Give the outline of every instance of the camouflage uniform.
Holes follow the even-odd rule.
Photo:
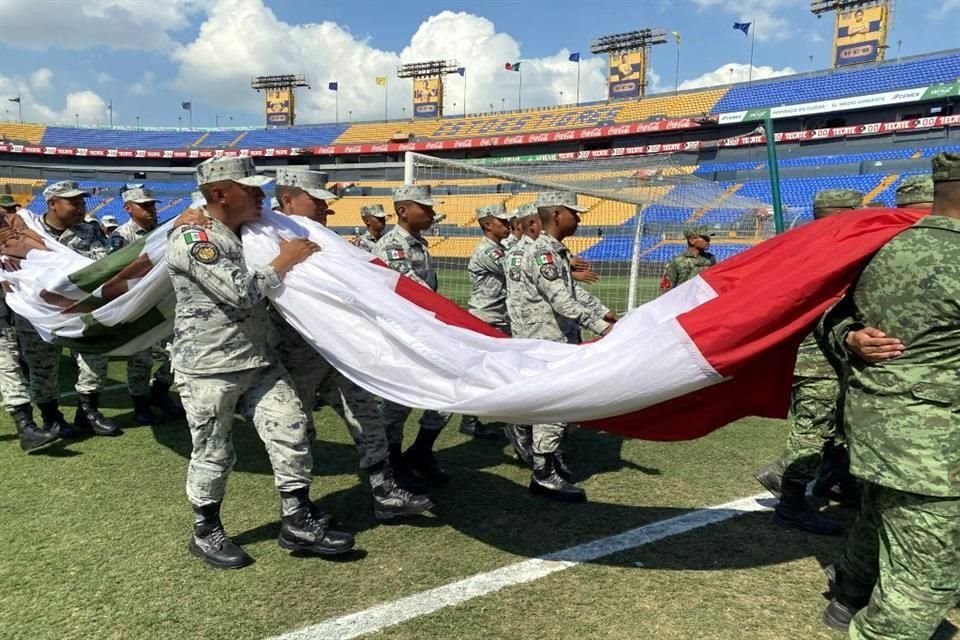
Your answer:
[[[375,246],[378,241],[368,232],[354,238],[353,243],[356,246],[370,253],[373,253]]]
[[[357,236],[353,241],[354,245],[370,253],[374,253],[374,248],[378,240],[372,236],[369,232]],[[386,213],[382,206],[378,204],[362,206],[360,212],[362,217],[375,217],[384,220],[387,218]]]
[[[436,291],[438,287],[438,281],[426,240],[420,236],[414,236],[400,225],[396,225],[374,245],[373,253],[382,260],[391,268],[420,284]],[[388,401],[384,399],[383,412],[387,438],[390,444],[402,444],[404,425],[413,409]],[[448,412],[441,412],[429,410],[424,412],[420,420],[420,427],[429,431],[441,431],[453,416]]]
[[[236,457],[232,442],[233,415],[238,411],[253,423],[266,448],[273,470],[277,488],[286,493],[310,487],[312,459],[306,428],[306,417],[289,377],[282,366],[272,363],[268,355],[266,291],[282,284],[272,266],[249,271],[244,259],[241,240],[222,223],[211,217],[209,229],[184,225],[170,233],[166,259],[177,301],[174,325],[173,363],[194,446],[187,474],[187,497],[195,507],[216,504],[223,500],[226,481]]]
[[[867,265],[847,302],[850,307],[848,317],[861,326],[873,326],[901,339],[907,347],[901,356],[874,366],[855,359],[850,360],[844,411],[853,474],[863,482],[861,510],[838,567],[837,599],[854,609],[870,602],[854,616],[849,637],[864,640],[880,639],[925,640],[931,637],[945,614],[960,598],[960,437],[958,379],[960,368],[960,341],[955,327],[960,326],[960,264],[952,258],[960,247],[960,219],[930,215],[886,244]],[[960,180],[960,154],[940,154],[934,158],[934,179]],[[844,358],[843,336],[835,335],[832,352]]]
[[[469,311],[478,318],[500,329],[508,328],[506,304],[506,287],[503,261],[505,252],[501,244],[484,236],[480,241],[472,254],[467,267],[471,285],[471,291],[468,304]],[[502,205],[492,205],[478,209],[478,221],[493,216],[506,222],[508,217]]]
[[[932,204],[934,197],[934,186],[930,175],[916,175],[914,176],[909,176],[901,181],[896,190],[896,206],[899,208],[910,208],[917,205],[926,204]]]
[[[708,268],[716,264],[716,257],[708,251],[701,251],[694,255],[689,247],[668,262],[661,284],[661,290],[666,291],[674,288],[687,281],[692,279]],[[705,228],[690,228],[683,231],[685,238],[702,237],[710,238],[712,234]]]
[[[20,350],[14,325],[12,312],[5,303],[3,290],[0,288],[0,395],[2,395],[4,404],[8,410],[30,403],[30,398],[25,377],[20,364]]]

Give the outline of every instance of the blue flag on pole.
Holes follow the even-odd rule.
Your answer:
[[[733,25],[733,29],[742,31],[745,35],[749,35],[749,30],[752,24],[749,22],[745,23],[741,23],[735,22]]]
[[[466,69],[465,67],[461,67],[457,68],[456,72],[463,77],[465,77],[465,73]]]
[[[571,53],[569,56],[569,61],[574,62],[579,62],[580,60],[580,54],[581,53],[577,52],[575,53]]]
[[[328,89],[332,91],[338,91],[338,82],[329,82],[328,85]]]

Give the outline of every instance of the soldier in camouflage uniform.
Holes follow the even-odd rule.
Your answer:
[[[918,175],[905,178],[901,181],[896,190],[896,207],[914,209],[929,210],[933,207],[934,193],[934,185],[930,175]]]
[[[315,428],[311,409],[319,391],[324,402],[336,411],[344,422],[360,453],[360,468],[366,471],[374,500],[374,516],[381,521],[400,516],[420,515],[434,506],[427,496],[413,494],[398,485],[388,459],[388,446],[382,414],[377,398],[345,377],[318,353],[271,305],[268,343],[290,375],[298,396],[306,409],[308,430],[313,440]],[[302,216],[324,224],[316,212],[326,209],[329,201],[337,199],[335,195],[325,189],[326,174],[297,168],[279,168],[276,174],[276,191],[281,213],[292,216]]]
[[[716,258],[709,250],[712,234],[705,227],[685,228],[683,234],[688,244],[687,248],[671,260],[666,267],[660,286],[661,292],[666,292],[693,278],[706,269],[716,264]]]
[[[439,287],[428,243],[421,234],[432,226],[436,215],[429,189],[424,186],[411,186],[396,187],[393,192],[394,209],[398,219],[397,224],[376,243],[373,253],[390,267],[416,282],[434,291]],[[390,452],[390,461],[395,470],[412,470],[429,483],[435,485],[443,485],[449,481],[449,476],[437,461],[432,450],[439,433],[451,419],[451,413],[425,410],[420,420],[420,427],[415,442],[406,452],[401,453],[404,425],[412,409],[384,400],[383,410]]]
[[[194,533],[189,543],[190,552],[215,568],[240,568],[253,560],[225,534],[220,518],[220,507],[236,456],[232,442],[233,415],[238,411],[250,421],[265,444],[281,499],[281,529],[278,542],[283,549],[326,555],[340,554],[353,549],[353,536],[329,529],[329,520],[317,512],[309,497],[313,463],[303,410],[284,367],[271,360],[267,343],[267,313],[265,297],[269,289],[278,288],[287,272],[320,248],[303,238],[281,243],[279,254],[269,265],[253,270],[247,268],[239,235],[243,224],[257,220],[265,196],[261,188],[270,179],[258,175],[250,158],[213,158],[197,166],[197,181],[205,196],[209,227],[183,225],[169,233],[166,257],[176,300],[173,346],[173,364],[194,446],[187,473],[186,492],[194,512]]]
[[[357,236],[353,241],[354,245],[368,252],[373,253],[375,245],[383,235],[386,224],[387,215],[382,206],[378,204],[361,207],[361,217],[367,231],[362,235]]]
[[[134,407],[134,418],[141,424],[151,425],[158,423],[159,419],[150,406],[155,406],[171,417],[182,417],[184,413],[181,405],[169,395],[173,379],[168,353],[166,347],[170,341],[166,340],[157,346],[130,357],[127,364],[127,385]],[[111,253],[134,243],[143,238],[157,227],[157,200],[150,190],[140,185],[130,185],[122,191],[123,206],[130,216],[129,220],[115,229],[109,237]],[[160,363],[151,386],[151,375],[155,357]]]
[[[478,223],[484,235],[473,252],[467,266],[471,286],[471,291],[468,303],[470,313],[503,332],[508,333],[510,329],[506,308],[506,287],[503,260],[506,253],[501,242],[511,236],[508,224],[510,218],[502,204],[495,204],[478,208],[476,212]],[[499,435],[496,430],[481,423],[477,417],[464,415],[461,419],[459,432],[475,438],[497,440]]]
[[[855,488],[846,471],[846,454],[842,432],[837,423],[837,410],[840,397],[840,379],[811,332],[800,344],[794,372],[791,405],[791,427],[784,452],[781,457],[755,473],[755,477],[763,486],[780,499],[774,510],[774,521],[786,527],[799,529],[820,535],[841,535],[843,529],[836,523],[820,515],[808,506],[805,495],[808,484],[815,479],[814,494],[826,497],[833,497],[850,502],[854,501]],[[853,190],[836,189],[820,191],[815,195],[813,208],[814,218],[819,219],[861,207],[864,194]],[[833,494],[833,487],[838,483],[841,488]]]
[[[81,433],[91,433],[104,436],[116,436],[122,433],[115,423],[98,410],[99,393],[106,384],[108,357],[97,354],[77,354],[78,376],[75,388],[78,395],[78,405],[73,428],[66,423],[58,407],[60,393],[58,379],[61,347],[43,341],[28,322],[17,316],[17,327],[23,356],[28,368],[31,397],[41,410],[44,429],[57,429],[63,438],[75,437]],[[62,244],[83,256],[96,260],[108,254],[109,245],[98,223],[84,222],[87,192],[79,188],[76,182],[62,181],[50,185],[44,189],[43,196],[48,206],[47,212],[38,218],[45,231]]]
[[[509,222],[510,234],[500,243],[505,251],[509,251],[523,236],[523,228],[519,217],[520,208],[511,212]]]
[[[546,192],[538,194],[536,204],[544,232],[524,248],[520,265],[520,285],[511,292],[510,316],[514,336],[572,343],[581,342],[581,327],[603,336],[608,333],[617,316],[608,310],[599,316],[598,310],[605,309],[598,301],[591,305],[584,304],[578,297],[570,263],[570,254],[562,241],[575,233],[579,224],[579,213],[586,210],[578,206],[575,194],[567,192]],[[532,493],[560,501],[581,502],[587,498],[583,489],[571,483],[565,464],[558,464],[556,453],[567,427],[565,423],[533,424],[533,473],[529,487]]]
[[[954,257],[960,249],[960,154],[942,153],[933,158],[934,204],[930,214],[890,241],[868,263],[852,291],[824,323],[824,337],[831,353],[849,366],[844,405],[845,426],[851,454],[851,471],[862,483],[861,509],[831,583],[833,599],[824,612],[824,621],[835,630],[847,629],[852,640],[928,640],[960,597],[960,439],[958,379],[960,368],[960,307],[960,264]],[[848,356],[844,332],[852,325],[876,327],[901,339],[906,347],[900,356],[873,365]]]

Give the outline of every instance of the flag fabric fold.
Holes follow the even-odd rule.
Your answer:
[[[797,345],[822,313],[841,297],[869,257],[887,241],[921,217],[917,211],[867,210],[835,216],[788,232],[724,262],[626,315],[604,339],[580,346],[533,340],[504,339],[469,313],[439,295],[389,269],[318,223],[265,211],[260,222],[244,227],[243,240],[248,265],[266,264],[274,258],[282,238],[309,237],[324,249],[291,271],[270,301],[316,350],[354,382],[380,396],[405,405],[528,423],[565,421],[645,439],[678,440],[698,437],[747,414],[782,418],[786,412]],[[42,330],[40,335],[69,339],[81,351],[83,340],[103,340],[102,330],[87,336],[88,327],[112,327],[143,349],[132,329],[151,336],[170,333],[169,309],[161,309],[171,293],[163,255],[167,229],[161,228],[139,242],[94,264],[49,240],[50,252],[30,251],[20,271],[1,276],[16,285],[7,302]],[[115,346],[110,354],[133,353],[132,347]]]
[[[465,77],[466,68],[464,67],[457,67],[456,71],[461,77]]]
[[[328,89],[332,91],[338,91],[338,82],[334,81],[328,83]]]
[[[188,110],[188,111],[192,109],[192,102],[188,101],[181,102],[181,106],[183,110]]]
[[[18,96],[13,98],[8,98],[8,101],[15,103],[19,103],[21,102],[21,98],[18,94]]]
[[[385,76],[378,76],[375,80],[377,85],[386,87],[387,83],[387,77]]]
[[[580,53],[578,52],[574,52],[576,53],[571,53],[568,58],[569,61],[574,62],[580,62]]]
[[[733,29],[742,31],[745,35],[749,35],[749,30],[752,24],[752,23],[748,22],[744,23],[735,22],[733,25]]]
[[[517,62],[513,63],[507,62],[504,66],[505,70],[519,72],[521,63]]]

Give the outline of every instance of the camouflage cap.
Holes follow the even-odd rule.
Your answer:
[[[930,175],[918,175],[916,176],[910,176],[901,181],[896,190],[896,206],[903,206],[920,203],[932,203],[934,198],[933,195],[934,188],[933,181]]]
[[[932,181],[936,182],[955,181],[960,180],[960,153],[941,152],[935,155],[932,159]]]
[[[576,193],[564,191],[548,191],[538,193],[535,205],[537,208],[546,207],[563,206],[580,214],[588,210],[577,203],[577,197]]]
[[[12,196],[8,194],[0,195],[0,207],[5,208],[14,207],[18,204]]]
[[[519,215],[519,209],[515,209],[509,212],[509,221],[512,222],[517,219],[518,219]]]
[[[101,220],[101,224],[106,228],[119,226],[116,217],[112,215],[105,215]]]
[[[690,227],[683,229],[683,234],[685,238],[701,237],[708,238],[712,237],[715,234],[706,227]]]
[[[43,190],[42,194],[45,201],[49,201],[54,198],[72,198],[78,196],[88,197],[92,194],[82,189],[80,189],[78,183],[74,181],[59,181],[48,186]]]
[[[311,197],[321,200],[337,200],[339,197],[325,188],[328,181],[328,173],[313,171],[301,168],[285,167],[276,170],[276,186],[297,187],[308,193]]]
[[[387,215],[386,212],[381,204],[370,205],[362,206],[360,210],[361,217],[373,217],[382,219],[386,219]]]
[[[861,191],[846,189],[828,189],[817,192],[814,197],[813,206],[815,209],[836,207],[843,208],[858,208],[863,205],[864,195]]]
[[[535,204],[531,203],[526,204],[522,205],[518,208],[516,216],[519,219],[521,219],[538,214],[538,210]]]
[[[494,217],[504,221],[510,220],[510,216],[502,203],[496,203],[498,204],[487,205],[477,208],[476,211],[477,220],[482,220],[490,217]]]
[[[134,202],[139,204],[143,204],[151,202],[158,202],[158,199],[154,197],[152,191],[144,187],[139,187],[137,188],[128,189],[122,192],[122,199],[124,203],[129,202]]]
[[[257,174],[253,160],[247,157],[215,157],[204,161],[196,167],[196,174],[198,186],[224,181],[233,181],[245,186],[256,187],[262,187],[272,182],[271,178]]]
[[[430,190],[429,186],[415,185],[404,185],[393,189],[393,203],[408,202],[413,202],[425,206],[433,207],[435,203],[431,196]]]

